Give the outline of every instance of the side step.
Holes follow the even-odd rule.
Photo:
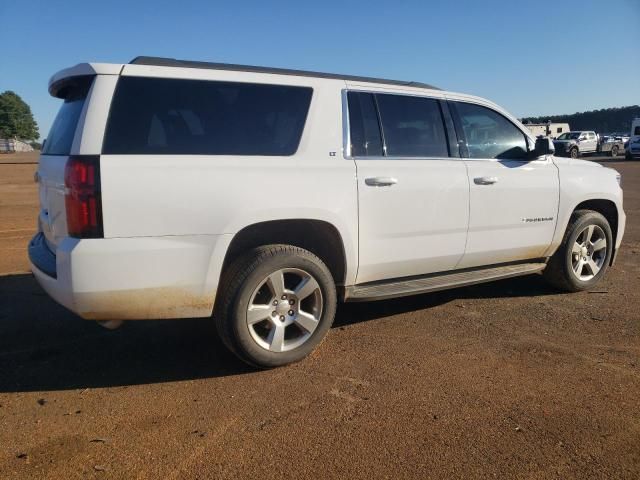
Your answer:
[[[347,287],[345,289],[345,300],[354,302],[361,301],[379,300],[437,291],[487,282],[495,280],[521,276],[540,272],[546,267],[546,263],[535,263],[513,264],[487,268],[441,273],[407,279],[397,279],[393,281],[375,282]]]

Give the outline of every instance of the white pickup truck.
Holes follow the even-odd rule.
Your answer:
[[[39,231],[28,246],[33,273],[46,291],[57,301],[84,318],[115,328],[123,320],[213,316],[224,343],[244,361],[266,369],[302,359],[320,343],[332,324],[338,301],[367,301],[422,293],[539,272],[553,285],[568,292],[589,289],[601,280],[617,253],[625,228],[620,174],[595,163],[553,156],[553,144],[547,139],[535,140],[519,121],[497,105],[482,98],[444,91],[426,84],[312,72],[139,57],[128,64],[84,63],[56,73],[49,83],[49,93],[63,102],[43,149],[36,177],[40,193]]]
[[[594,131],[571,131],[569,132],[565,132],[554,140],[554,145],[556,156],[568,156],[572,158],[577,158],[585,154],[598,153],[598,137]]]

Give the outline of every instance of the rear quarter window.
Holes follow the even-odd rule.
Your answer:
[[[306,87],[195,80],[136,77],[122,77],[117,85],[108,120],[103,148],[104,154],[174,154],[284,156],[293,155],[297,150],[304,127],[312,95],[312,88]]]
[[[49,132],[42,150],[42,154],[49,155],[70,155],[75,134],[78,124],[87,96],[90,87],[94,77],[84,77],[69,79],[69,85],[60,89],[60,95],[65,99],[61,106]]]

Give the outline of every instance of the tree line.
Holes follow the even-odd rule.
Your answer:
[[[629,133],[633,119],[640,116],[640,105],[629,106],[588,111],[571,114],[563,115],[528,117],[522,119],[523,123],[545,123],[548,121],[555,123],[569,123],[571,130],[593,130],[599,133],[610,133],[614,132]]]

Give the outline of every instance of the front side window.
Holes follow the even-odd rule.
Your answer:
[[[122,77],[117,84],[108,120],[103,148],[104,154],[175,154],[284,156],[293,155],[298,147],[311,101],[312,89],[306,87],[160,78]]]
[[[527,144],[525,134],[502,115],[488,108],[478,105],[461,102],[454,102],[462,127],[465,136],[469,158],[502,159],[518,159],[525,158],[527,154]]]
[[[421,97],[384,94],[376,94],[386,151],[386,155],[392,157],[448,157],[447,139],[441,111],[437,100]]]

